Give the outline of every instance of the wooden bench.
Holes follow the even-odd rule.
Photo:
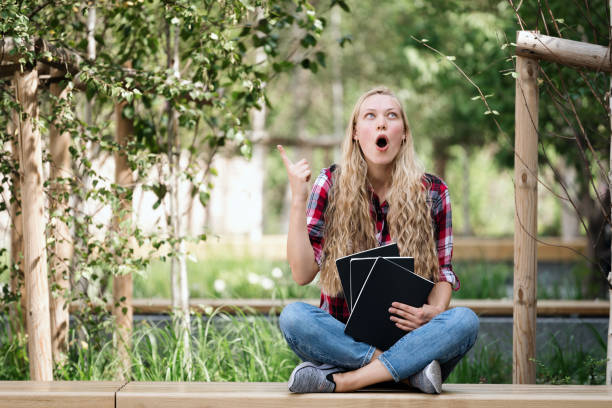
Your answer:
[[[303,301],[318,306],[319,299],[288,299],[284,300],[262,299],[190,299],[190,306],[191,310],[205,315],[207,310],[213,310],[218,308],[227,313],[234,313],[238,310],[246,313],[255,312],[264,314],[279,313],[285,305],[297,301]],[[609,302],[604,300],[591,301],[551,300],[538,300],[537,305],[538,316],[558,316],[567,315],[594,316],[608,316],[610,308]],[[471,308],[477,314],[481,316],[513,316],[513,303],[511,299],[497,300],[453,299],[451,303],[451,307],[463,306]],[[134,314],[168,314],[171,309],[170,300],[158,299],[133,299]]]
[[[23,381],[0,381],[0,408],[19,408],[23,407],[34,408],[80,408],[84,407],[99,408],[115,408],[115,399],[117,391],[126,383],[117,381],[102,381],[98,382],[76,381],[69,382],[65,381],[47,382]]]
[[[610,408],[612,404],[612,386],[571,386],[488,384],[443,384],[443,393],[439,395],[428,395],[413,391],[382,389],[375,388],[346,394],[290,394],[285,383],[231,383],[131,382],[124,384],[117,382],[58,382],[46,383],[24,382],[0,382],[0,408],[41,407],[103,407],[126,408],[155,407],[164,408],[219,407],[223,408],[304,407],[320,406],[347,407],[383,406],[388,408],[401,407],[488,408],[492,407],[527,408],[553,407],[558,408]]]

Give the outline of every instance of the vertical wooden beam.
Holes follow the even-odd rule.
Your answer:
[[[536,379],[535,352],[536,331],[537,247],[535,239],[537,235],[537,208],[538,102],[539,98],[537,82],[539,61],[518,56],[516,60],[515,133],[515,203],[516,207],[514,233],[514,303],[513,326],[513,384],[534,384]]]
[[[10,203],[11,231],[11,272],[10,289],[12,293],[17,294],[19,291],[21,296],[19,301],[20,311],[16,304],[12,306],[10,312],[10,320],[12,324],[12,328],[11,335],[25,335],[27,325],[26,321],[27,301],[25,286],[25,279],[23,273],[23,225],[21,203],[21,182],[19,174],[12,173],[11,178],[11,191],[12,197]],[[18,132],[18,122],[19,118],[16,111],[11,111],[11,117],[10,126],[8,130],[11,137],[11,148],[12,158],[15,163],[20,163],[19,155]]]
[[[113,298],[114,304],[113,313],[115,317],[117,326],[117,347],[120,363],[120,369],[118,379],[123,380],[127,379],[129,375],[130,363],[131,336],[133,321],[133,308],[132,304],[133,290],[132,273],[124,275],[116,275],[113,280]],[[130,138],[134,133],[133,121],[123,116],[123,111],[126,106],[126,102],[121,102],[115,105],[116,137],[117,142],[122,148],[115,155],[115,181],[120,186],[129,189],[133,188],[133,175],[127,159],[126,146]],[[132,203],[124,194],[121,198],[119,214],[114,216],[114,227],[118,232],[122,228],[121,223],[132,218]]]
[[[57,217],[52,220],[53,224],[51,233],[54,240],[54,250],[50,256],[51,279],[54,289],[51,294],[50,301],[52,350],[54,362],[59,363],[65,361],[68,346],[69,310],[66,306],[66,297],[70,287],[69,275],[73,249],[72,235],[69,226],[63,221]],[[69,189],[68,180],[72,177],[71,160],[69,149],[71,141],[70,134],[59,130],[55,122],[50,125],[50,141],[49,145],[52,161],[50,176],[50,187],[52,192],[50,204],[50,211],[64,216],[69,208]],[[58,83],[51,83],[50,88],[50,93],[60,100],[65,100],[71,89],[67,86],[62,88]],[[59,70],[51,69],[51,76],[62,74]]]
[[[20,166],[22,177],[23,238],[24,248],[24,270],[26,286],[27,304],[28,348],[30,363],[30,379],[36,381],[52,381],[52,362],[50,328],[49,301],[45,231],[46,219],[44,211],[44,200],[41,137],[37,123],[38,115],[37,92],[39,80],[36,68],[30,70],[16,71],[14,75],[16,98],[21,107],[20,117],[18,122],[19,132]]]

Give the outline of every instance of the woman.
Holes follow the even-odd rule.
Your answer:
[[[452,292],[461,286],[451,267],[452,242],[450,198],[447,187],[442,180],[423,171],[414,154],[413,141],[406,116],[398,99],[385,87],[377,87],[363,94],[355,105],[342,147],[342,165],[323,169],[315,182],[308,200],[308,183],[311,173],[306,159],[293,164],[287,157],[282,146],[278,147],[288,173],[292,196],[287,244],[287,254],[293,278],[300,285],[309,284],[320,271],[321,303],[319,308],[300,302],[286,306],[279,319],[281,329],[290,347],[304,362],[295,368],[289,380],[289,389],[293,392],[347,392],[384,381],[406,382],[426,393],[440,393],[442,382],[475,342],[479,324],[477,316],[468,308],[448,308]],[[335,266],[335,259],[349,254],[393,242],[397,242],[401,256],[415,256],[415,273],[436,282],[426,302],[420,309],[394,301],[389,308],[389,319],[407,333],[387,350],[380,350],[367,344],[356,341],[343,332],[349,313]]]

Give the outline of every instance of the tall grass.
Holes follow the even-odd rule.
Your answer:
[[[139,381],[211,381],[286,382],[293,369],[300,361],[288,347],[278,327],[277,316],[245,315],[237,309],[235,316],[215,311],[210,315],[193,317],[192,346],[190,353],[191,371],[183,363],[184,351],[181,334],[175,331],[172,324],[151,325],[145,322],[136,326],[133,332],[131,358],[131,379]],[[119,366],[117,353],[112,338],[113,327],[111,318],[101,322],[96,330],[77,329],[71,328],[68,360],[63,366],[55,368],[55,378],[63,380],[113,380]],[[575,342],[569,342],[572,346],[562,349],[555,335],[550,338],[547,351],[537,359],[537,382],[555,384],[603,384],[605,379],[605,342],[594,329],[593,334],[598,336],[600,346],[593,350],[587,350]],[[458,364],[448,379],[448,383],[511,383],[512,364],[510,355],[501,351],[496,344],[486,344],[478,347]],[[0,380],[27,380],[29,376],[25,338],[9,337],[4,323],[0,322]]]
[[[180,333],[176,333],[171,325],[164,327],[157,327],[146,324],[139,328],[134,336],[133,369],[132,374],[134,380],[145,381],[206,381],[275,382],[286,381],[295,365],[299,363],[298,359],[288,347],[277,325],[276,317],[247,316],[237,309],[235,315],[215,312],[206,319],[196,317],[192,333],[191,372],[182,364],[184,352]]]

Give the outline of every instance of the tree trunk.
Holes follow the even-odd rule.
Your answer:
[[[561,214],[561,237],[563,242],[569,242],[579,236],[579,220],[577,216],[576,211],[568,200],[560,200]],[[566,164],[565,160],[561,157],[559,165],[561,180],[569,196],[574,200],[578,196],[576,183],[577,177],[575,168]]]
[[[12,187],[11,191],[12,199],[10,205],[11,227],[11,272],[10,289],[13,294],[20,294],[20,299],[19,306],[16,302],[10,309],[11,335],[19,337],[25,334],[27,324],[26,320],[27,302],[25,287],[25,281],[23,273],[23,224],[21,204],[21,181],[19,175],[12,174],[11,179]],[[15,163],[19,163],[18,125],[18,115],[14,110],[11,115],[10,127],[7,132],[11,135],[12,158]]]
[[[118,375],[119,380],[125,380],[129,377],[131,340],[133,312],[132,301],[133,286],[131,273],[124,275],[115,275],[113,282],[113,313],[116,319],[117,331],[116,345],[121,366]],[[115,106],[116,133],[116,141],[122,147],[119,152],[115,152],[115,180],[118,185],[127,189],[133,188],[133,175],[128,163],[125,148],[129,139],[134,133],[132,120],[126,118],[122,113],[127,103],[121,102]],[[124,193],[121,198],[119,214],[114,217],[114,227],[117,231],[121,231],[123,222],[131,220],[132,214],[131,200]]]
[[[96,9],[95,5],[88,8],[87,25],[87,46],[88,60],[92,61],[96,59],[96,46],[95,37]],[[94,101],[94,97],[90,100],[86,100],[85,109],[85,121],[87,125],[91,126],[93,122],[93,118],[92,114]]]
[[[466,236],[473,235],[473,230],[470,217],[470,171],[469,173],[471,157],[471,152],[468,148],[464,148],[464,152],[465,154],[462,163],[463,178],[462,199],[462,206],[463,220],[464,222],[462,230],[462,234]]]
[[[71,163],[71,156],[69,150],[71,140],[69,132],[62,132],[52,123],[50,129],[50,148],[52,160],[50,179],[51,179],[51,195],[50,212],[58,215],[52,221],[52,235],[55,249],[50,257],[51,279],[53,289],[50,294],[51,330],[53,359],[56,364],[65,362],[68,343],[69,317],[69,309],[66,305],[66,301],[70,287],[69,275],[70,271],[69,267],[73,253],[72,237],[69,226],[58,217],[67,215],[69,208],[69,186],[68,181],[72,178]],[[60,85],[53,82],[50,86],[50,93],[60,99],[65,99],[70,91],[68,87],[61,89]],[[52,68],[51,75],[57,75],[61,72]]]
[[[342,139],[345,127],[343,116],[344,112],[343,95],[342,70],[341,62],[342,60],[342,53],[337,41],[341,36],[341,32],[340,28],[341,22],[341,12],[339,7],[335,7],[331,9],[330,23],[330,34],[335,43],[330,49],[330,58],[332,73],[332,92],[333,114],[333,129],[334,137],[338,140]],[[340,156],[340,147],[333,148],[333,153],[326,149],[325,152],[325,166],[330,165],[332,160],[339,160]]]
[[[442,140],[434,140],[434,150],[435,154],[434,161],[434,173],[441,178],[445,179],[446,170],[449,157],[448,150],[448,145],[446,141]]]
[[[611,258],[609,259],[611,268],[610,269],[608,275],[610,310],[609,315],[609,322],[607,344],[607,354],[606,377],[606,385],[612,385],[612,241],[611,244]],[[608,180],[608,192],[610,197],[611,209],[610,215],[612,218],[612,137],[611,135]],[[610,113],[610,117],[611,131],[612,129],[612,97],[608,98]],[[609,0],[609,8],[608,6],[609,13],[612,13],[612,0]],[[612,78],[610,79],[610,90],[612,93]],[[612,26],[612,14],[610,14],[610,23]]]
[[[251,163],[253,170],[253,187],[250,189],[252,193],[250,206],[252,213],[252,220],[250,231],[250,239],[253,241],[259,241],[263,234],[264,206],[263,198],[264,192],[266,146],[259,142],[266,138],[266,119],[267,111],[264,99],[260,97],[259,104],[261,109],[251,111],[251,117],[252,129],[253,133],[252,138],[254,142]],[[262,48],[257,48],[255,58],[255,63],[260,66],[266,63],[266,55]],[[260,19],[263,15],[263,10],[259,8],[258,13]]]
[[[178,294],[178,299],[173,299],[173,304],[178,308],[174,310],[178,315],[178,320],[175,325],[177,333],[181,333],[183,345],[183,366],[187,373],[187,378],[191,378],[192,371],[190,339],[190,324],[189,301],[188,282],[186,262],[186,251],[184,237],[183,219],[184,215],[181,209],[180,191],[181,155],[181,145],[178,133],[178,112],[173,108],[172,103],[168,101],[168,152],[171,184],[170,193],[170,214],[172,235],[175,243],[173,250],[174,254],[171,263],[171,276],[173,288],[173,297]],[[180,78],[179,65],[179,33],[177,28],[172,29],[169,25],[167,32],[167,40],[168,64],[176,78]]]
[[[177,123],[176,118],[176,113],[169,101],[167,101],[168,129],[168,162],[170,182],[169,185],[169,216],[172,221],[168,227],[172,230],[170,233],[174,235],[175,231],[175,226],[174,221],[178,216],[173,194],[174,182],[175,142],[174,138],[175,127]],[[173,313],[177,313],[180,308],[180,300],[179,267],[178,262],[176,258],[172,256],[170,268],[171,294],[171,301]],[[172,38],[172,30],[169,22],[166,23],[167,55],[167,67],[174,70],[174,56]],[[175,72],[178,72],[178,66]]]
[[[30,362],[30,379],[36,381],[52,381],[52,361],[49,306],[49,289],[47,277],[47,264],[45,230],[46,223],[44,205],[41,136],[36,122],[38,118],[37,91],[39,82],[37,69],[22,72],[18,70],[14,76],[17,102],[21,105],[19,124],[20,171],[22,175],[23,231],[24,253],[24,270],[26,286],[28,321],[28,350]]]
[[[87,25],[87,58],[91,61],[95,60],[96,56],[96,44],[94,35],[95,31],[96,13],[95,5],[88,8]],[[74,280],[74,274],[71,278],[72,289],[76,296],[87,296],[88,288],[90,283],[87,278],[82,277],[77,281]],[[89,210],[86,201],[80,193],[73,195],[73,206],[75,214],[89,214]],[[85,123],[89,126],[94,125],[93,110],[95,95],[91,100],[87,100],[84,93],[84,109]],[[93,144],[91,140],[87,140],[84,155],[91,161],[99,155],[100,151],[99,147]],[[78,165],[73,168],[74,177],[80,181],[81,185],[88,186],[90,181],[87,172],[84,172]],[[82,247],[88,245],[81,237],[75,234],[73,237],[73,246]],[[79,341],[86,341],[87,335],[83,328],[79,327],[77,333]],[[72,272],[77,269],[78,258],[73,257],[71,265]],[[86,132],[91,132],[88,128]]]

